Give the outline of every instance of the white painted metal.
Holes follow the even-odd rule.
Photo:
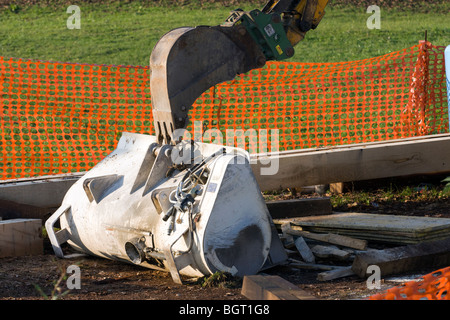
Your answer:
[[[123,133],[116,150],[76,182],[68,191],[61,206],[46,223],[56,256],[63,257],[60,245],[65,240],[73,247],[82,252],[106,258],[130,262],[151,268],[169,270],[175,282],[181,282],[180,274],[191,276],[209,275],[217,271],[225,271],[239,276],[257,273],[266,262],[273,240],[271,218],[249,163],[249,155],[243,150],[216,145],[196,143],[191,151],[189,145],[157,146],[155,136]],[[181,181],[186,177],[187,169],[171,169],[172,164],[189,163],[191,154],[195,155],[196,164],[214,154],[196,173],[202,177],[194,188],[194,183],[186,182],[182,185],[184,193],[177,193]],[[184,210],[174,210],[174,214],[165,221],[164,216],[182,202],[176,200],[176,195],[190,193],[194,196],[192,205],[186,205]],[[60,221],[61,232],[55,234],[52,228]],[[191,163],[190,168],[196,170]]]

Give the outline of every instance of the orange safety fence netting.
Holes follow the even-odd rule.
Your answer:
[[[421,42],[417,45],[382,56],[358,61],[335,63],[309,63],[271,62],[264,67],[239,76],[234,80],[217,85],[207,91],[196,101],[189,114],[191,122],[187,130],[195,131],[194,121],[200,121],[201,133],[208,143],[207,129],[218,129],[226,138],[226,130],[233,129],[245,133],[254,130],[276,130],[279,146],[269,145],[269,151],[323,147],[377,141],[448,132],[448,112],[444,60],[444,47],[433,46],[428,42]],[[90,169],[114,149],[123,131],[154,134],[149,83],[149,68],[137,66],[110,66],[39,61],[0,57],[0,180],[84,171]],[[246,148],[251,154],[259,151],[253,140],[236,134],[241,141],[245,138],[248,144]]]
[[[450,300],[450,267],[447,267],[428,274],[415,281],[410,281],[402,285],[389,289],[382,293],[376,294],[369,297],[369,300]]]

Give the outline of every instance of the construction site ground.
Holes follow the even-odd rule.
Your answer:
[[[68,300],[247,300],[241,293],[242,279],[235,278],[218,280],[212,277],[200,279],[187,279],[183,285],[175,284],[169,273],[143,268],[138,266],[91,256],[87,256],[69,259],[59,259],[55,257],[48,239],[44,239],[44,251],[43,255],[4,258],[0,259],[0,300],[35,300],[53,298]],[[329,281],[317,281],[317,274],[321,271],[297,269],[287,266],[278,266],[263,272],[267,274],[277,275],[296,285],[318,299],[325,300],[355,300],[364,299],[376,293],[398,285],[403,281],[412,280],[435,270],[434,265],[426,270],[418,270],[412,273],[391,276],[381,281],[381,289],[368,289],[366,279],[359,278],[355,275]],[[399,200],[382,203],[382,199],[375,199],[367,204],[349,203],[345,205],[347,211],[422,216],[430,216],[450,218],[450,199],[446,197],[438,197],[430,200],[414,201]],[[71,275],[66,272],[68,265],[76,265],[80,267],[81,278],[80,289],[67,290],[66,278]],[[344,206],[332,208],[343,212]],[[277,197],[285,198],[290,196],[284,194]],[[313,193],[301,197],[313,197]],[[68,253],[72,249],[65,247]],[[413,181],[415,187],[418,181]]]

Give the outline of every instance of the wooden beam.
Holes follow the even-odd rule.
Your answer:
[[[334,246],[314,245],[314,246],[310,248],[315,257],[319,258],[320,259],[324,259],[335,260],[344,261],[349,259],[351,255],[349,252],[342,250]]]
[[[315,257],[313,253],[302,237],[298,237],[294,242],[297,249],[303,260],[308,263],[315,263]]]
[[[317,280],[322,281],[328,281],[340,278],[354,275],[354,273],[351,268],[351,266],[347,267],[343,267],[334,269],[335,270],[326,271],[319,273],[317,277]]]
[[[333,194],[342,194],[344,191],[344,183],[342,182],[337,182],[333,183],[330,183],[330,192]]]
[[[304,186],[375,179],[389,177],[450,172],[450,134],[439,134],[426,136],[388,141],[349,145],[325,148],[292,150],[266,154],[256,154],[251,156],[252,168],[261,190],[266,191],[292,187],[297,188]],[[272,167],[278,166],[278,171],[269,170],[275,174],[265,175],[264,168],[269,167],[261,163],[258,159],[272,159]]]
[[[50,216],[57,208],[42,208],[30,205],[24,204],[16,203],[12,201],[4,200],[0,199],[0,216],[4,220],[21,218],[34,219],[40,219],[44,220]]]
[[[251,300],[316,300],[316,298],[288,281],[278,276],[270,275],[250,275],[248,276],[244,276],[241,294]]]
[[[251,155],[251,167],[262,191],[277,190],[281,188],[299,188],[307,186],[401,176],[419,174],[429,174],[450,172],[450,134],[439,134],[435,135],[378,142],[323,148],[282,151],[278,153],[260,154]],[[0,181],[0,199],[43,208],[52,207],[58,207],[69,188],[85,173],[81,172],[62,175]],[[260,159],[269,159],[277,163],[278,170],[268,170],[274,174],[265,175],[266,162],[261,163]]]
[[[346,213],[336,213],[328,215],[295,218],[283,220],[283,219],[273,220],[276,226],[285,221],[290,223],[292,231],[300,236],[307,237],[304,231],[315,232],[322,234],[328,232],[355,238],[366,241],[374,241],[393,244],[413,244],[428,241],[442,239],[446,238],[450,236],[450,218],[444,218],[413,216],[404,216],[394,215],[348,212]],[[299,228],[300,232],[296,232],[295,228]],[[360,250],[365,250],[362,248],[354,248]]]
[[[29,255],[38,255],[43,253],[43,241],[41,231],[42,221],[39,219],[12,219],[10,220],[6,220],[0,221],[0,258]]]
[[[275,220],[274,223],[278,224],[282,223],[281,228],[282,232],[289,235],[301,237],[324,242],[337,245],[343,246],[359,250],[365,250],[367,247],[367,241],[337,234],[329,233],[314,233],[306,231],[303,231],[301,227],[297,226],[293,226],[288,222],[283,223],[279,220]]]
[[[287,266],[298,269],[313,270],[329,271],[341,268],[341,267],[334,265],[314,264],[296,260],[292,259],[289,260],[293,261]]]
[[[66,193],[69,189],[84,173],[75,173],[73,174],[69,174],[31,178],[17,179],[0,181],[0,200],[14,204],[16,212],[30,211],[34,211],[34,213],[46,213],[45,208],[59,208]]]

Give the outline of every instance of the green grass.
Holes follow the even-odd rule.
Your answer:
[[[300,51],[306,51],[304,60],[318,62],[324,61],[328,62],[349,61],[373,57],[385,54],[415,45],[424,38],[425,29],[428,31],[428,40],[435,45],[450,45],[450,24],[448,20],[448,5],[446,11],[444,7],[442,12],[430,13],[407,11],[401,11],[397,9],[381,9],[381,28],[371,30],[366,27],[367,18],[371,15],[366,13],[365,8],[350,7],[346,8],[332,8],[328,10],[326,15],[317,29],[308,33],[305,41],[299,44],[294,60],[301,61]],[[317,58],[311,53],[317,52]]]
[[[450,202],[450,193],[441,186],[434,185],[428,186],[416,186],[418,185],[405,186],[398,188],[391,185],[374,190],[367,188],[341,194],[329,194],[331,203],[334,211],[339,212],[361,212],[382,213],[387,214],[391,213],[409,215],[423,214],[436,217],[444,215],[448,217],[448,206]]]
[[[161,7],[154,7],[142,9],[134,5],[130,5],[117,10],[103,5],[85,5],[81,6],[81,29],[67,29],[66,21],[70,14],[65,13],[65,7],[60,10],[33,7],[15,14],[11,13],[2,14],[2,32],[5,36],[0,39],[0,55],[27,58],[86,63],[133,65],[148,65],[148,60],[152,49],[162,35],[175,27],[187,25],[199,20],[203,24],[210,24],[222,20],[223,10],[211,10],[207,11]]]
[[[342,194],[331,195],[331,199],[333,207],[351,207],[357,204],[359,205],[370,206],[376,203],[390,204],[396,202],[405,202],[436,201],[449,198],[450,194],[438,186],[425,187],[411,186],[404,186],[400,188],[392,187],[392,185],[384,188],[380,188],[376,190],[360,190],[356,192],[350,192]]]
[[[172,29],[182,26],[217,25],[226,19],[234,6],[225,7],[218,4],[206,4],[199,7],[193,4],[182,6],[166,6],[146,5],[139,1],[130,3],[114,2],[108,4],[81,3],[81,30],[67,29],[66,21],[70,14],[66,13],[66,6],[41,7],[37,6],[14,8],[3,8],[0,12],[0,56],[83,63],[130,65],[147,65],[153,47],[161,36]],[[424,31],[428,29],[428,39],[435,45],[450,45],[450,26],[448,19],[449,3],[428,12],[381,8],[381,30],[368,30],[365,23],[370,14],[366,14],[366,7],[359,6],[329,7],[326,15],[317,29],[308,33],[304,41],[297,45],[295,55],[290,61],[321,62],[336,62],[362,59],[380,55],[415,45],[424,37]],[[240,3],[239,7],[246,10],[262,6]]]

